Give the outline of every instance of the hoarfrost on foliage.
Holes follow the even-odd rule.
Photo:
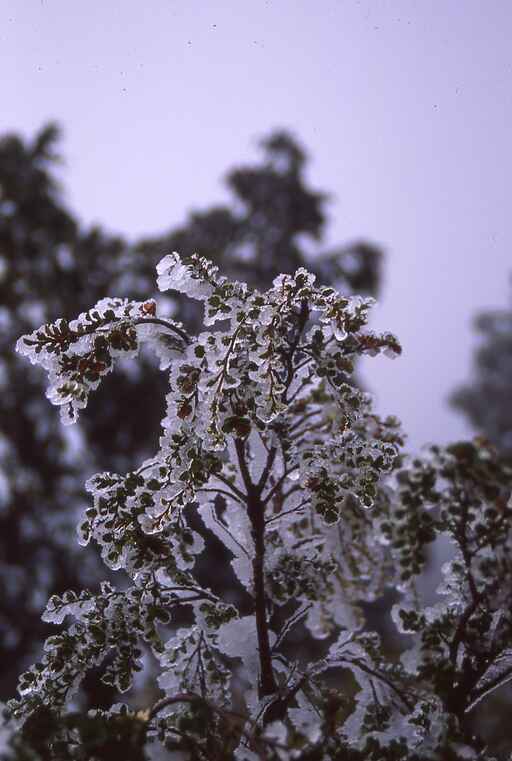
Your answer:
[[[245,761],[313,758],[324,761],[354,753],[354,759],[422,759],[471,758],[464,721],[468,712],[512,677],[512,562],[510,470],[483,441],[435,448],[418,458],[406,459],[401,452],[403,437],[398,420],[375,415],[371,397],[354,384],[354,365],[361,356],[398,355],[401,349],[393,334],[369,331],[368,317],[373,301],[322,287],[306,269],[279,276],[265,293],[221,276],[217,266],[200,255],[185,259],[172,252],[157,265],[158,286],[204,303],[204,330],[194,337],[179,323],[159,314],[157,302],[105,299],[73,321],[59,320],[19,339],[17,349],[49,373],[49,400],[60,406],[64,423],[72,422],[118,359],[134,358],[143,344],[154,349],[170,383],[157,453],[129,474],[100,472],[86,482],[91,499],[78,528],[80,544],[96,543],[107,566],[123,574],[119,586],[105,582],[98,593],[68,591],[49,600],[43,620],[68,626],[47,639],[41,661],[21,675],[18,698],[7,706],[16,728],[37,716],[38,705],[48,705],[63,722],[54,739],[57,748],[72,735],[67,707],[91,668],[101,668],[103,680],[121,694],[128,691],[150,653],[160,666],[158,684],[165,696],[144,714],[146,736],[171,745],[174,757],[224,757]],[[399,596],[390,618],[407,640],[402,658],[390,658],[379,637],[368,629],[367,604],[382,600],[391,587]],[[416,589],[433,542],[440,537],[451,542],[455,552],[444,569],[439,602],[425,608]],[[237,594],[226,594],[226,573],[205,580],[199,556],[209,551],[212,535],[227,549]],[[130,714],[114,706],[89,718],[104,719]],[[296,653],[298,639],[306,651],[318,653],[310,663]],[[349,694],[328,685],[344,685],[349,671],[355,688]]]

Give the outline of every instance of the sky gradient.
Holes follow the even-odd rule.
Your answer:
[[[512,237],[509,206],[512,58],[512,4],[506,0],[372,1],[296,0],[237,2],[74,0],[0,0],[1,132],[16,130],[29,137],[48,120],[57,120],[64,129],[62,179],[68,204],[85,224],[97,222],[130,238],[161,232],[183,221],[187,212],[227,198],[220,179],[232,165],[257,158],[257,139],[276,127],[290,128],[312,156],[308,179],[317,189],[332,191],[328,244],[366,238],[385,248],[385,283],[372,326],[397,333],[405,352],[394,362],[382,358],[365,361],[365,379],[376,395],[379,412],[399,415],[414,449],[429,441],[445,442],[469,433],[462,418],[448,408],[446,397],[457,384],[468,379],[476,339],[470,321],[481,309],[504,306],[509,302]]]

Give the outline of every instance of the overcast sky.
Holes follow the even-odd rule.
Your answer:
[[[382,245],[386,252],[384,290],[373,323],[376,328],[395,332],[403,342],[404,356],[392,362],[383,358],[365,362],[366,381],[376,394],[379,411],[400,416],[415,448],[427,441],[443,442],[468,434],[462,419],[448,408],[446,398],[455,385],[469,377],[475,338],[470,321],[480,309],[503,306],[509,301],[512,231],[510,226],[512,35],[512,3],[508,0],[373,0],[294,0],[144,0],[0,0],[0,131],[17,130],[30,137],[46,120],[58,120],[65,132],[62,149],[67,161],[62,173],[68,203],[85,223],[97,222],[129,237],[160,232],[182,221],[188,211],[227,198],[220,179],[233,164],[257,158],[257,139],[277,126],[291,129],[311,154],[309,182],[333,193],[327,239],[334,244],[364,237]]]

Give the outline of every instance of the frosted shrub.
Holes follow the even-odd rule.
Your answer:
[[[156,303],[105,299],[70,323],[60,320],[20,339],[17,349],[49,372],[48,399],[59,406],[64,424],[72,423],[118,358],[135,356],[144,342],[153,346],[170,381],[159,451],[132,473],[98,473],[86,483],[92,499],[77,530],[81,545],[95,541],[108,568],[124,572],[119,588],[105,582],[99,592],[71,591],[49,600],[43,620],[68,626],[46,640],[43,659],[20,677],[19,697],[6,706],[6,726],[12,737],[9,758],[102,759],[280,760],[484,758],[482,744],[473,732],[470,711],[512,676],[512,596],[510,475],[482,442],[432,450],[423,460],[408,461],[400,452],[402,436],[395,418],[380,419],[372,410],[370,398],[350,382],[355,360],[362,355],[399,355],[401,347],[391,334],[378,335],[366,327],[372,300],[342,296],[330,288],[316,286],[314,276],[302,269],[279,277],[265,294],[225,279],[207,259],[170,254],[158,264],[158,285],[204,303],[204,332],[192,337],[179,323],[158,317]],[[158,662],[161,699],[139,712],[124,704],[82,715],[74,702],[80,684],[91,668],[103,668],[102,679],[122,693],[128,692],[148,650]],[[208,551],[212,535],[223,543],[231,558],[233,581],[251,597],[250,613],[215,592],[215,578],[207,587],[197,571],[196,557]],[[392,618],[407,642],[401,659],[387,655],[376,633],[370,632],[363,612],[391,586],[401,593]],[[425,564],[426,546],[442,534],[455,545],[436,606],[424,609],[416,584]],[[290,643],[299,634],[305,643],[316,641],[311,661],[294,656]]]

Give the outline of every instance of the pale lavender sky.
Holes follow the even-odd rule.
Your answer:
[[[451,388],[468,377],[475,340],[470,320],[481,308],[504,306],[508,299],[512,236],[509,206],[511,167],[512,3],[507,0],[372,0],[195,1],[147,0],[0,0],[1,131],[18,130],[29,136],[47,120],[56,118],[65,129],[63,179],[70,205],[86,223],[96,222],[130,237],[163,230],[183,220],[187,211],[226,198],[219,179],[231,165],[257,157],[256,139],[277,126],[291,128],[313,156],[308,179],[320,189],[334,192],[328,236],[331,243],[366,237],[385,246],[385,288],[374,318],[374,327],[396,331],[405,349],[399,361],[371,360],[365,363],[366,380],[377,395],[379,411],[401,416],[414,448],[427,441],[444,442],[468,433],[463,422],[445,403]]]

